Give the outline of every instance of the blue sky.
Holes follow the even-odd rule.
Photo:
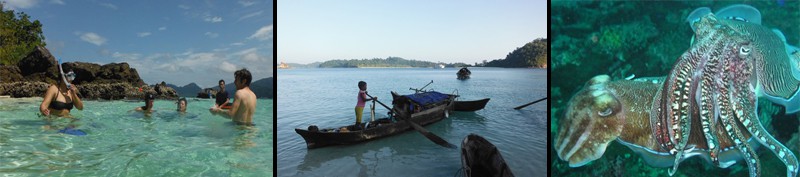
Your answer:
[[[127,62],[138,71],[143,80],[149,84],[159,83],[163,81],[181,86],[194,82],[203,87],[215,86],[218,79],[233,80],[233,72],[244,67],[251,71],[254,80],[273,76],[274,31],[275,27],[273,19],[274,6],[273,1],[255,0],[227,0],[223,1],[199,0],[143,1],[58,0],[0,0],[6,2],[4,8],[25,12],[42,23],[48,49],[58,58],[65,62],[81,61],[101,64]]]
[[[508,53],[534,39],[547,37],[547,1],[531,0],[518,1],[514,0],[492,1],[476,0],[454,1],[435,1],[415,0],[393,1],[317,1],[311,2],[305,1],[277,0],[277,21],[280,22],[277,62],[298,63],[307,63],[337,59],[383,58],[391,56],[430,61],[475,63],[484,60],[505,58]]]

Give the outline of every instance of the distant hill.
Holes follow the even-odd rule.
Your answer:
[[[491,61],[482,65],[482,66],[493,67],[530,67],[545,68],[547,67],[548,43],[548,38],[540,38],[528,43],[521,47],[516,49],[508,54],[505,59],[500,59]]]
[[[258,98],[274,98],[273,92],[274,88],[273,76],[268,78],[260,79],[250,83],[251,90],[255,93]],[[230,82],[225,85],[226,90],[231,98],[233,99],[236,88],[233,82]],[[214,86],[216,87],[212,87],[212,89],[219,90],[219,86]],[[195,91],[195,97],[196,95],[197,91],[196,93]]]
[[[425,61],[414,60],[410,60],[404,59],[400,57],[389,57],[385,59],[380,58],[366,59],[335,60],[330,60],[319,64],[319,68],[353,68],[376,67],[408,67],[421,68],[434,67],[437,63]]]
[[[323,62],[315,62],[307,64],[291,63],[285,63],[291,67],[289,68],[315,68],[319,67],[319,65]]]
[[[166,85],[173,88],[178,92],[178,94],[179,96],[184,97],[193,97],[197,96],[197,93],[203,89],[194,83],[191,83],[181,87],[175,85],[169,84]]]

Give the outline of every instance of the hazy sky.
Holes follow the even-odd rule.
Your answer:
[[[547,34],[547,1],[529,0],[520,0],[486,1],[482,0],[448,1],[407,0],[401,1],[310,1],[277,0],[277,20],[280,24],[277,31],[278,45],[277,62],[298,63],[307,63],[337,59],[385,58],[391,56],[430,61],[475,63],[480,61],[503,58],[510,52],[537,38],[545,38]]]
[[[273,1],[255,0],[227,0],[223,1],[199,0],[142,1],[60,0],[6,0],[5,8],[25,12],[42,23],[48,49],[58,58],[65,62],[81,61],[103,64],[115,62],[126,62],[137,69],[143,80],[149,84],[159,83],[163,81],[181,86],[194,82],[203,87],[215,86],[219,79],[233,81],[233,71],[246,67],[251,71],[254,80],[273,76],[273,32],[275,28],[273,20]]]

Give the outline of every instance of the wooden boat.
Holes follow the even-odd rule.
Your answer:
[[[469,79],[471,74],[471,71],[465,67],[463,68],[461,68],[457,73],[457,79],[462,80]]]
[[[513,177],[513,174],[498,150],[492,143],[480,136],[475,134],[469,134],[463,141],[461,147],[461,159],[464,176],[469,177]]]
[[[401,133],[413,129],[406,121],[400,121],[396,119],[396,115],[390,115],[390,117],[378,119],[368,122],[365,127],[358,127],[354,125],[344,126],[337,128],[320,129],[313,125],[306,129],[295,129],[296,133],[302,136],[306,142],[307,148],[311,149],[316,148],[334,145],[342,145],[359,143]],[[398,97],[393,100],[393,110],[398,111],[405,111],[404,114],[410,113],[410,120],[422,126],[428,125],[439,121],[447,117],[449,113],[453,108],[453,102],[455,95],[444,94],[446,98],[440,101],[428,104],[407,106],[405,102],[408,95]],[[413,94],[412,95],[428,94],[432,92]],[[442,93],[434,92],[440,94]]]
[[[454,104],[454,111],[475,111],[483,109],[490,99],[491,98],[485,98],[485,99],[469,101],[455,101]]]

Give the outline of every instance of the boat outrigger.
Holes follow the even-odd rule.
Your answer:
[[[335,145],[339,145],[354,144],[389,136],[401,133],[411,129],[415,129],[436,143],[446,147],[455,148],[455,146],[447,142],[443,139],[424,129],[422,126],[431,124],[439,121],[449,116],[449,113],[454,110],[456,102],[454,101],[458,95],[452,94],[448,94],[432,91],[426,91],[407,95],[399,95],[393,92],[392,108],[390,108],[379,101],[374,100],[371,108],[373,113],[372,120],[368,122],[362,127],[356,126],[355,124],[333,128],[321,129],[314,125],[309,126],[308,129],[295,129],[296,132],[304,138],[309,149]],[[379,103],[391,111],[388,118],[374,119],[374,113],[375,101]]]

